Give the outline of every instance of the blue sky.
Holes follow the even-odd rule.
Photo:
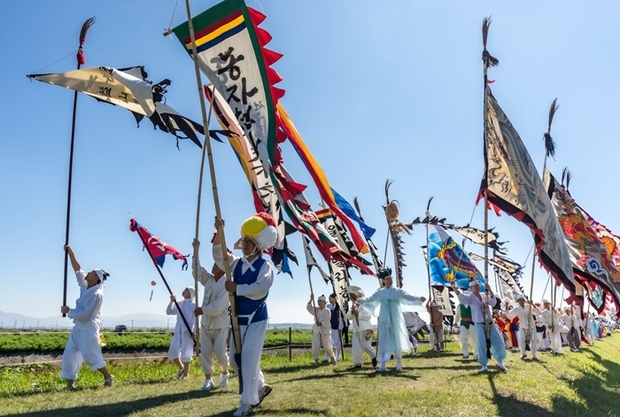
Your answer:
[[[543,141],[549,105],[556,96],[560,105],[551,134],[557,142],[557,162],[549,161],[549,167],[558,178],[566,165],[574,172],[570,190],[577,202],[599,221],[620,234],[614,178],[618,152],[616,126],[620,93],[618,49],[620,5],[611,1],[588,3],[572,1],[466,2],[393,0],[389,2],[316,0],[312,2],[266,0],[247,3],[268,16],[261,26],[274,36],[268,47],[285,55],[274,67],[284,79],[278,86],[286,90],[283,104],[336,190],[347,199],[359,198],[366,221],[378,229],[374,240],[383,255],[386,233],[383,186],[387,178],[394,179],[390,197],[399,200],[403,222],[423,215],[428,197],[435,196],[431,211],[453,223],[482,226],[482,209],[474,205],[482,174],[482,113],[481,20],[493,15],[488,49],[501,63],[490,71],[494,94],[522,136],[540,170],[544,157]],[[172,79],[166,102],[189,118],[201,119],[192,62],[176,39],[163,37],[163,29],[186,21],[184,6],[169,0],[153,3],[121,2],[42,1],[0,2],[0,15],[7,17],[0,29],[3,89],[0,108],[3,130],[0,142],[0,310],[36,317],[57,316],[62,302],[63,253],[72,92],[25,78],[30,73],[74,70],[79,30],[85,18],[97,16],[85,43],[86,67],[145,65],[151,80]],[[163,240],[189,255],[194,234],[200,151],[190,141],[182,141],[177,151],[173,137],[153,129],[148,119],[137,129],[130,113],[81,95],[78,102],[70,242],[85,269],[102,267],[112,274],[106,288],[105,317],[141,312],[163,314],[169,298],[136,234],[129,231],[129,213]],[[237,237],[239,224],[254,212],[249,187],[229,145],[213,143],[221,205],[230,242]],[[271,322],[312,322],[304,307],[310,293],[304,265],[294,268],[294,279],[279,274],[269,296]],[[424,228],[404,237],[406,257],[404,289],[413,294],[427,294],[427,277],[420,247],[426,240]],[[491,216],[490,221],[516,261],[525,262],[532,244],[528,229],[507,216]],[[214,212],[208,175],[204,183],[200,229],[203,262],[210,262],[208,247]],[[179,262],[168,259],[163,271],[176,293],[193,282],[190,271],[181,271]],[[298,182],[312,185],[292,147],[283,146],[285,164]],[[353,282],[372,294],[377,281],[353,271]],[[534,297],[541,298],[548,274],[536,269]],[[332,292],[316,273],[312,281],[317,294]],[[288,241],[303,261],[300,235],[291,235]],[[68,299],[71,306],[79,293],[70,275]],[[194,15],[216,2],[193,1]],[[311,185],[306,196],[318,207],[319,197]],[[158,280],[153,301],[149,302],[152,280]],[[529,291],[529,260],[524,288]]]

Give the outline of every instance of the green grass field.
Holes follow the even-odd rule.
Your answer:
[[[477,374],[477,362],[462,359],[457,343],[449,343],[447,351],[441,354],[429,351],[424,346],[419,357],[405,357],[403,373],[394,371],[394,362],[388,363],[389,373],[377,374],[368,367],[358,370],[351,369],[350,354],[336,366],[325,365],[315,366],[308,351],[299,351],[289,362],[287,350],[267,352],[263,357],[262,365],[267,380],[273,387],[273,392],[255,412],[257,416],[561,416],[620,416],[620,334],[616,333],[577,353],[568,351],[558,358],[542,352],[540,362],[520,361],[518,353],[509,353],[506,363],[510,369],[507,374],[492,370],[485,374]],[[123,361],[110,363],[110,368],[116,379],[113,388],[103,390],[101,376],[83,368],[78,381],[79,390],[72,392],[63,391],[63,382],[58,375],[58,368],[48,365],[9,367],[0,368],[0,415],[47,416],[229,416],[238,407],[237,378],[231,378],[229,387],[206,393],[198,391],[203,381],[197,360],[192,366],[192,374],[187,381],[174,380],[175,368],[166,361],[153,361]]]
[[[41,353],[62,351],[67,341],[69,333],[65,332],[48,332],[44,333],[32,332],[19,332],[0,334],[0,354],[8,354],[22,352],[36,352]],[[132,332],[119,335],[110,331],[103,331],[106,344],[102,351],[117,350],[168,349],[172,338],[172,333],[163,331],[159,332]],[[289,329],[270,329],[267,333],[264,347],[269,347],[286,345],[289,341]],[[291,344],[310,344],[312,339],[311,330],[292,329],[291,334]]]

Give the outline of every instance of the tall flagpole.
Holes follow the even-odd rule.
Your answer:
[[[199,183],[201,188],[205,151],[208,157],[210,175],[212,186],[213,200],[216,213],[216,220],[222,220],[216,177],[209,132],[209,126],[211,111],[207,114],[205,100],[202,86],[195,35],[190,4],[190,0],[185,0],[188,20],[188,25],[192,47],[192,59],[194,63],[196,81],[201,105],[201,110],[205,132],[205,138],[203,148]],[[235,294],[229,292],[229,298],[231,310],[231,321],[233,338],[236,352],[234,356],[234,360],[237,365],[239,381],[239,391],[241,394],[243,387],[243,382],[241,369],[241,353],[242,345],[235,300]],[[220,237],[225,276],[227,281],[232,281],[230,266],[228,258],[227,248],[224,231],[224,226],[218,221],[218,233]],[[198,217],[197,215],[196,236],[198,235]],[[199,189],[199,201],[200,199],[200,187]]]
[[[68,175],[67,208],[66,217],[65,242],[65,246],[69,244],[70,224],[72,181],[73,159],[74,152],[75,132],[78,92],[75,90],[73,103],[70,148]],[[78,71],[85,62],[83,50],[83,46],[88,30],[95,23],[95,18],[91,17],[84,22],[80,31],[79,46],[76,58],[77,64]],[[64,270],[63,293],[63,306],[67,305],[67,286],[68,264],[68,252],[64,250]],[[61,315],[66,318],[66,312]]]
[[[431,285],[429,249],[429,228],[427,223],[426,228],[426,246],[425,259],[427,274],[429,302],[433,299],[432,294]],[[430,198],[427,204],[427,208],[425,214],[426,217],[430,219],[433,217],[430,211],[430,207],[433,197]],[[424,254],[424,248],[423,251]]]
[[[200,168],[198,189],[197,198],[196,218],[195,229],[195,240],[199,242],[199,230],[201,207],[201,196],[203,175],[204,171],[205,153],[207,146],[203,145]],[[194,275],[195,297],[195,305],[197,308],[199,301],[198,281],[197,274],[199,265],[198,264],[198,253],[193,253],[192,264]],[[212,115],[213,103],[211,102],[209,107],[209,111],[206,120],[203,115],[203,123],[205,134],[205,144],[208,143],[210,148],[209,126],[211,115]],[[196,340],[197,338],[196,350],[200,353],[200,333],[199,326],[196,327]],[[204,100],[201,88],[200,93],[201,103],[204,112]],[[210,158],[210,166],[212,162]],[[190,24],[192,28],[193,30],[193,25]],[[217,194],[217,189],[214,190]],[[222,218],[219,215],[218,218]]]
[[[307,270],[308,274],[309,285],[311,293],[312,303],[315,318],[315,322],[318,323],[318,319],[317,317],[315,301],[313,295],[314,295],[313,288],[311,280],[311,265],[309,257],[311,256],[308,239],[302,234],[302,240],[304,247],[304,251],[306,259]]]
[[[488,358],[491,358],[491,342],[490,337],[491,325],[490,320],[486,318],[489,301],[489,290],[488,271],[489,261],[488,238],[488,195],[487,190],[483,190],[484,202],[484,227],[485,231],[484,244],[484,264],[485,294],[485,307],[483,313],[485,324],[486,352]],[[492,20],[488,17],[483,20],[482,30],[483,50],[482,56],[483,64],[483,80],[484,84],[483,105],[483,143],[486,144],[487,138],[487,123],[488,101],[488,83],[487,72],[489,67],[497,66],[499,62],[496,58],[490,55],[486,48],[487,42],[488,31]],[[485,172],[485,176],[489,175]]]
[[[550,133],[553,120],[555,113],[559,107],[557,104],[557,97],[552,103],[549,112],[548,125],[548,129],[543,138],[545,142],[545,155],[542,173],[543,177],[546,167],[547,159],[549,156],[554,157],[555,153],[555,144],[552,138]],[[532,269],[530,289],[530,296],[528,314],[528,320],[531,320],[532,315],[533,293],[535,263],[535,261],[537,254],[537,250],[535,249],[533,254],[532,265]],[[545,291],[546,293],[546,286]]]

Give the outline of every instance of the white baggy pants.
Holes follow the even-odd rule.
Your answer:
[[[66,380],[76,380],[78,374],[83,362],[87,363],[92,371],[105,367],[106,363],[103,358],[100,343],[99,334],[98,330],[81,329],[74,326],[71,332],[63,353],[62,360],[62,368],[60,376]]]
[[[376,356],[374,348],[372,346],[372,338],[367,340],[366,341],[365,335],[366,331],[364,329],[363,331],[355,332],[353,333],[352,348],[352,353],[353,361],[354,365],[359,366],[363,365],[363,352],[366,352],[371,359],[375,358]]]
[[[242,340],[241,359],[241,372],[243,387],[242,393],[240,399],[240,406],[245,407],[250,407],[259,403],[259,393],[263,388],[264,384],[264,376],[260,368],[260,363],[267,327],[267,319],[247,326],[239,325]],[[231,364],[238,376],[240,371],[234,358],[236,352],[236,348],[231,331],[231,337],[229,345],[231,358]]]
[[[460,325],[459,341],[460,343],[461,349],[463,356],[469,356],[469,345],[471,344],[472,348],[471,351],[477,356],[476,341],[476,333],[475,328],[473,322],[467,329],[464,325]]]
[[[526,340],[527,332],[531,333],[530,334],[530,344],[529,342],[531,352],[533,357],[537,357],[537,353],[538,339],[536,329],[526,329],[522,327],[519,329],[518,338],[519,348],[521,352],[521,356],[526,354]]]
[[[229,361],[229,357],[227,351],[227,345],[229,334],[229,328],[219,329],[208,329],[202,325],[200,337],[201,343],[201,355],[200,355],[203,373],[207,375],[213,373],[213,354],[216,358],[220,367],[221,372],[228,371]]]
[[[191,361],[193,354],[194,342],[191,336],[188,332],[183,331],[181,332],[175,332],[172,339],[169,349],[168,354],[170,359],[172,360],[180,358],[182,362],[186,363]]]

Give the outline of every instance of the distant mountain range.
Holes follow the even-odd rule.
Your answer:
[[[72,320],[58,316],[45,318],[35,318],[26,316],[19,314],[0,311],[0,329],[8,330],[15,329],[67,329],[73,326]],[[173,329],[176,321],[174,317],[163,315],[153,314],[137,313],[135,314],[129,314],[118,317],[103,317],[103,325],[104,329],[112,329],[118,325],[125,325],[128,330],[135,329],[161,328]],[[297,329],[304,329],[311,328],[313,324],[297,323],[270,323],[268,328],[286,328],[291,327]]]

